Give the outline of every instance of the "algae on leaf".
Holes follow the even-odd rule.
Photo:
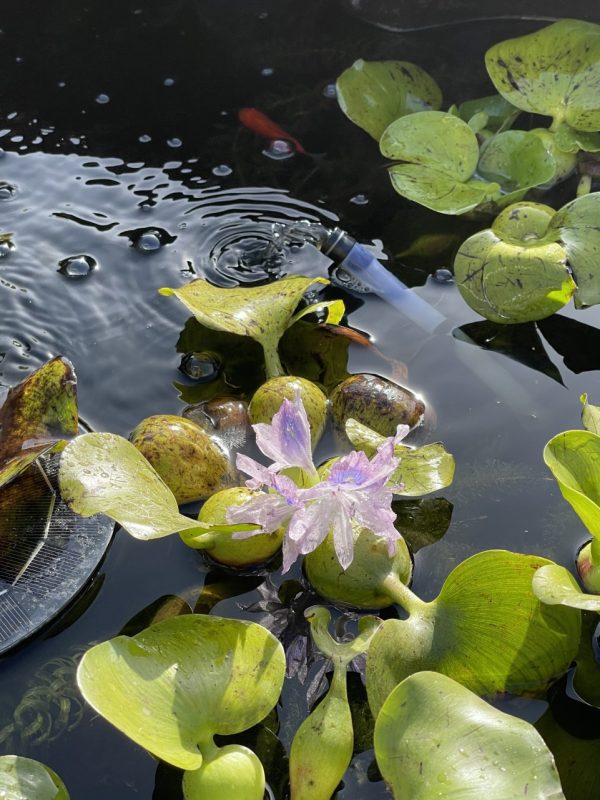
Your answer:
[[[399,61],[377,61],[371,62],[359,59],[340,75],[336,84],[338,100],[340,107],[347,117],[378,141],[387,126],[397,119],[411,113],[440,108],[442,100],[442,93],[436,82],[420,67],[409,62]]]
[[[63,445],[65,440],[76,436],[78,432],[78,418],[76,392],[76,376],[71,362],[64,358],[58,357],[49,361],[16,386],[0,397],[0,487],[15,478],[40,456]]]

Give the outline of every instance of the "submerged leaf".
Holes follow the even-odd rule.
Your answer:
[[[135,742],[163,760],[183,769],[195,770],[201,767],[203,760],[202,749],[209,746],[214,734],[227,735],[240,732],[260,722],[277,702],[285,674],[285,658],[281,645],[269,631],[258,624],[203,615],[188,614],[161,622],[132,637],[120,636],[95,646],[85,653],[77,673],[78,686],[88,703],[100,714]]]
[[[390,167],[389,171],[393,186],[398,193],[431,209],[445,214],[461,214],[500,194],[500,185],[473,179],[479,157],[479,147],[476,135],[466,122],[451,114],[438,111],[425,111],[406,116],[390,124],[381,137],[380,148],[384,156],[404,163]]]
[[[130,442],[119,436],[108,433],[89,433],[77,438],[67,446],[61,457],[59,481],[62,496],[74,512],[86,517],[101,513],[113,519],[136,538],[147,540],[190,529],[219,530],[226,532],[246,530],[254,526],[209,526],[179,514],[177,502],[171,491],[140,452]]]
[[[78,419],[76,393],[76,377],[72,364],[66,358],[58,357],[46,363],[16,386],[8,390],[4,396],[0,396],[0,443],[0,486],[6,484],[22,472],[41,455],[59,446],[61,441],[78,435]]]
[[[544,606],[532,592],[532,575],[539,567],[553,563],[541,558],[498,550],[479,553],[466,560],[451,572],[436,599],[425,604],[405,587],[396,586],[397,601],[411,614],[406,620],[388,619],[374,637],[367,659],[367,689],[372,710],[375,715],[397,683],[413,673],[423,670],[434,670],[449,676],[480,695],[508,692],[518,693],[539,691],[568,668],[577,650],[581,625],[579,612],[570,608]]]
[[[0,756],[0,796],[5,800],[69,800],[69,795],[65,786],[60,778],[48,767],[36,760],[14,755]]]
[[[589,22],[565,19],[533,33],[496,44],[486,54],[486,67],[495,86],[505,99],[521,110],[553,117],[556,124],[565,121],[573,128],[583,131],[600,131],[600,105],[597,98],[600,85],[600,26]]]
[[[296,276],[284,278],[271,284],[255,287],[225,288],[215,286],[200,278],[179,288],[166,288],[159,290],[162,295],[175,295],[200,323],[210,328],[249,337],[259,342],[263,347],[267,372],[270,378],[283,373],[277,350],[279,341],[287,328],[295,321],[294,313],[305,292],[311,285],[329,283],[327,279]],[[329,306],[331,302],[315,303],[312,310]],[[339,319],[339,303],[333,306],[334,318]]]
[[[440,88],[430,75],[417,65],[401,61],[382,61],[370,62],[359,59],[339,76],[336,84],[338,100],[340,107],[347,117],[378,141],[384,130],[395,120],[407,114],[432,109],[440,109],[442,97]]]
[[[565,800],[553,757],[535,728],[525,721],[499,711],[453,680],[438,673],[424,671],[406,678],[393,691],[384,704],[376,721],[374,743],[377,762],[384,778],[391,785],[395,800],[433,800],[441,796],[467,800],[505,800],[524,796],[532,800]]]

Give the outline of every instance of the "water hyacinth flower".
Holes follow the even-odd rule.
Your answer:
[[[252,523],[260,525],[260,529],[235,534],[236,538],[246,538],[259,533],[271,532],[282,526],[286,529],[283,546],[283,573],[287,572],[298,557],[316,549],[331,531],[337,557],[343,569],[347,569],[353,560],[353,523],[368,528],[386,541],[390,555],[395,553],[395,542],[401,537],[393,525],[396,516],[391,507],[395,487],[388,482],[400,460],[394,455],[394,446],[405,437],[409,430],[407,425],[399,425],[396,435],[385,440],[371,460],[363,452],[353,451],[337,459],[324,479],[320,480],[312,458],[309,423],[298,391],[293,402],[285,399],[270,424],[261,423],[254,426],[258,448],[274,462],[268,468],[242,453],[237,456],[237,467],[251,477],[245,484],[252,489],[265,488],[270,491],[228,511],[227,518],[229,523]],[[282,471],[291,468],[303,470],[303,489]]]

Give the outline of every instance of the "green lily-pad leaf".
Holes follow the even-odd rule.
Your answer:
[[[164,295],[175,295],[200,323],[210,328],[249,337],[259,342],[263,347],[268,378],[283,374],[278,352],[278,343],[286,329],[295,321],[294,312],[307,289],[314,284],[328,284],[328,280],[321,278],[286,277],[274,283],[256,287],[225,288],[214,286],[201,278],[178,288],[166,288],[158,290]],[[333,307],[334,320],[339,318],[339,304],[334,300],[311,306],[312,311],[322,308]]]
[[[383,156],[403,163],[390,167],[389,171],[393,186],[398,193],[430,209],[447,214],[461,214],[500,194],[500,186],[496,183],[487,183],[473,178],[479,158],[479,147],[476,135],[469,125],[454,115],[438,111],[425,111],[406,116],[390,124],[381,137],[380,148]]]
[[[533,592],[539,600],[548,605],[562,605],[582,610],[595,611],[600,612],[600,596],[587,594],[582,591],[570,572],[561,566],[555,564],[542,567],[535,574],[533,578]]]
[[[471,308],[493,322],[511,324],[542,319],[552,314],[566,304],[577,288],[567,267],[567,255],[563,246],[555,241],[555,232],[548,233],[553,211],[547,207],[529,203],[518,203],[505,209],[497,218],[492,228],[481,231],[468,238],[459,249],[454,262],[454,273],[460,293]]]
[[[0,797],[4,800],[69,800],[69,794],[62,780],[48,767],[36,760],[14,755],[0,756]]]
[[[485,114],[487,118],[485,127],[489,130],[494,132],[509,125],[516,117],[521,112],[499,94],[487,96],[467,101],[460,104],[457,109],[457,115],[467,123],[479,114]]]
[[[76,378],[72,363],[64,358],[58,357],[49,361],[16,386],[8,390],[0,399],[0,486],[4,485],[21,473],[42,454],[58,448],[65,439],[69,439],[78,434],[78,418],[76,394]]]
[[[399,444],[394,448],[395,455],[400,458],[400,463],[390,478],[391,482],[404,486],[396,493],[405,496],[421,496],[446,487],[452,483],[455,467],[454,457],[448,453],[442,444],[438,442],[415,448]],[[346,434],[354,446],[372,456],[380,445],[385,441],[385,437],[354,419],[348,419],[345,426]]]
[[[566,122],[559,125],[554,134],[557,146],[563,151],[569,153],[576,153],[581,150],[587,152],[600,152],[600,132],[593,132],[579,131],[571,127]]]
[[[122,437],[108,433],[89,433],[77,438],[66,447],[61,457],[59,483],[62,497],[72,510],[85,517],[101,513],[111,518],[136,538],[145,540],[158,538],[185,530],[199,529],[220,531],[229,533],[249,529],[248,525],[228,525],[210,526],[180,514],[176,499],[171,491],[136,447]]]
[[[600,216],[600,193],[596,192],[577,198],[564,206],[556,213],[550,224],[550,233],[562,241],[577,288],[575,295],[576,307],[590,306],[600,302],[600,270],[598,266],[600,259],[600,227],[598,223]]]
[[[561,433],[551,439],[544,448],[543,458],[557,481],[563,497],[569,502],[595,540],[600,540],[600,436],[587,430],[569,430]]]
[[[339,76],[336,84],[338,100],[340,107],[347,117],[377,140],[392,122],[405,115],[430,109],[439,109],[442,101],[442,92],[432,77],[417,65],[401,61],[382,61],[370,62],[359,59]]]
[[[396,586],[397,600],[410,613],[407,620],[387,619],[372,640],[367,659],[367,690],[373,714],[377,713],[396,684],[416,671],[433,670],[447,675],[481,696],[500,692],[522,693],[540,691],[568,668],[577,650],[581,627],[580,613],[574,609],[541,604],[532,592],[532,575],[539,567],[553,563],[542,558],[497,550],[479,553],[466,560],[451,572],[436,599],[429,603],[422,602],[406,587]]]
[[[512,130],[496,134],[488,142],[483,150],[478,166],[478,173],[488,181],[499,183],[505,193],[501,199],[503,204],[510,203],[515,195],[551,180],[556,172],[556,163],[540,138],[530,131]]]
[[[489,75],[496,88],[504,98],[521,110],[554,117],[555,123],[565,122],[575,129],[583,131],[600,131],[600,104],[597,99],[600,85],[600,26],[589,22],[567,19],[555,23],[531,34],[499,43],[488,50],[485,60]]]
[[[588,398],[587,393],[584,393],[579,397],[582,404],[582,410],[581,415],[584,428],[596,434],[600,434],[600,407],[589,404],[587,398]]]
[[[527,722],[497,710],[452,679],[438,673],[424,671],[406,678],[392,692],[382,707],[375,725],[374,743],[377,762],[383,776],[391,786],[395,800],[433,800],[440,797],[451,797],[460,800],[501,800],[523,797],[533,800],[565,800],[552,754],[535,728]]]
[[[270,632],[258,624],[203,615],[184,615],[156,624],[133,637],[120,636],[95,646],[85,653],[77,672],[78,685],[85,699],[96,711],[135,742],[163,760],[182,769],[197,770],[203,764],[202,747],[209,744],[215,734],[229,735],[243,731],[261,721],[277,703],[285,673],[285,658],[282,646]]]

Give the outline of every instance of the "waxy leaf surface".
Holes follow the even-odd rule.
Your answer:
[[[62,781],[52,770],[36,760],[14,755],[0,756],[0,797],[4,800],[69,800],[69,795],[65,786]]]
[[[600,301],[600,193],[596,192],[575,199],[561,208],[552,219],[549,230],[551,236],[560,239],[564,246],[567,257],[577,288],[575,295],[575,305],[579,308],[596,304]]]
[[[351,120],[378,141],[387,126],[397,119],[411,113],[440,108],[442,99],[441,90],[432,77],[417,65],[401,61],[382,61],[370,62],[359,59],[339,76],[336,84],[338,101],[341,109]]]
[[[542,567],[536,572],[533,578],[533,591],[537,598],[542,602],[548,605],[562,605],[582,610],[600,612],[600,596],[583,593],[571,573],[563,567],[555,564]]]
[[[286,329],[298,319],[310,311],[304,309],[295,316],[295,310],[307,289],[315,284],[328,284],[328,280],[321,278],[298,277],[285,278],[267,285],[256,287],[226,288],[214,286],[201,278],[178,288],[166,288],[159,290],[162,295],[174,295],[195,317],[202,324],[210,328],[250,337],[260,343],[263,347],[268,378],[283,373],[277,350],[279,341]],[[321,309],[332,309],[332,317],[326,320],[335,323],[340,321],[340,301],[333,300],[315,304],[310,307],[311,312]]]
[[[62,440],[69,439],[78,434],[78,418],[76,392],[76,377],[71,363],[65,358],[55,358],[45,364],[19,384],[0,396],[0,486],[6,484],[22,472],[41,455],[60,446]]]
[[[200,769],[203,759],[198,744],[209,742],[214,734],[228,735],[240,732],[260,722],[277,703],[285,673],[285,658],[282,646],[268,630],[254,623],[202,615],[183,615],[154,625],[133,637],[120,636],[95,646],[85,653],[77,673],[78,686],[88,703],[100,714],[135,742],[163,760],[182,769]]]
[[[584,393],[579,397],[582,404],[582,410],[581,414],[582,418],[582,423],[585,429],[590,431],[596,434],[600,434],[600,407],[598,406],[589,404],[587,399],[588,397],[586,393]]]
[[[551,180],[556,170],[556,163],[539,137],[528,131],[514,130],[499,133],[492,137],[483,150],[478,166],[478,173],[488,181],[499,183],[504,193],[500,199],[503,205],[513,202],[529,189]]]
[[[498,550],[476,554],[455,568],[447,578],[438,597],[430,603],[423,603],[405,588],[398,599],[410,614],[407,620],[387,619],[372,641],[367,660],[367,690],[372,711],[375,715],[397,683],[415,672],[433,670],[447,675],[480,695],[492,695],[497,692],[523,693],[542,689],[554,678],[565,672],[577,651],[581,625],[579,612],[570,608],[544,606],[532,592],[532,578],[536,569],[550,563],[546,559]]]
[[[524,111],[551,116],[559,123],[566,122],[573,128],[583,131],[600,131],[600,104],[597,99],[600,88],[600,26],[589,22],[565,19],[528,35],[498,43],[487,52],[485,60],[488,72],[496,88],[511,104]]]
[[[425,111],[406,116],[392,123],[383,133],[380,143],[381,152],[386,157],[403,163],[390,167],[389,171],[393,186],[398,193],[433,210],[448,214],[459,214],[471,210],[481,203],[500,194],[500,185],[473,179],[479,156],[479,147],[476,135],[466,122],[451,114],[438,111]]]
[[[380,711],[375,726],[374,743],[377,762],[383,776],[391,786],[395,800],[436,800],[442,796],[458,800],[502,800],[525,797],[529,800],[565,800],[553,757],[535,728],[527,722],[497,710],[455,681],[439,673],[423,671],[406,678],[393,690]]]
[[[136,538],[144,540],[158,538],[185,530],[197,529],[230,532],[246,530],[253,526],[231,525],[210,526],[180,514],[177,502],[171,491],[136,447],[122,437],[108,433],[89,433],[77,438],[66,447],[61,457],[59,481],[62,496],[74,512],[86,517],[101,513],[111,518]]]

